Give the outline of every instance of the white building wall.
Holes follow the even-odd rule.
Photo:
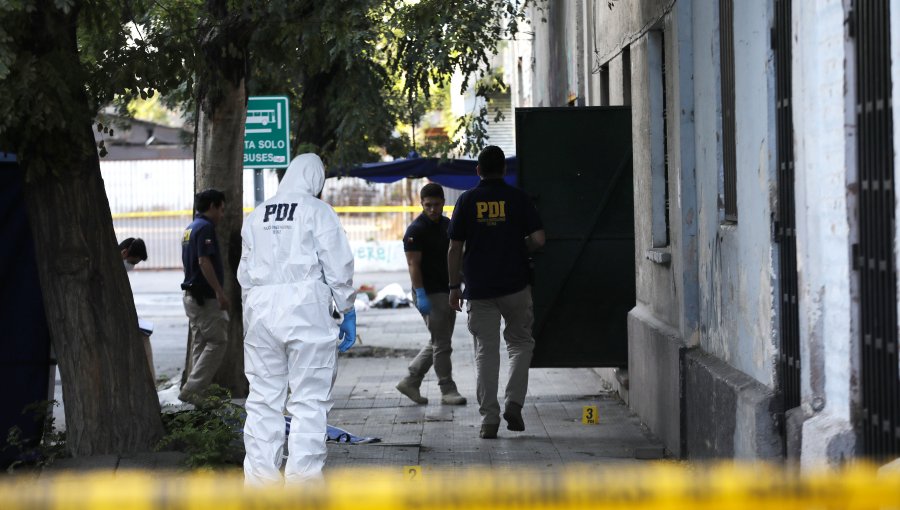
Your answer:
[[[671,247],[660,249],[672,258],[650,256],[658,219],[651,216],[652,207],[637,208],[635,221],[638,305],[629,317],[630,404],[674,452],[684,440],[690,456],[707,447],[705,454],[744,457],[782,456],[777,429],[776,362],[779,352],[778,245],[773,242],[772,218],[777,206],[775,71],[770,39],[775,0],[734,1],[737,190],[738,220],[734,225],[724,221],[718,4],[718,0],[669,0],[607,3],[584,1],[549,3],[535,29],[533,106],[562,106],[567,92],[582,87],[585,105],[601,104],[596,69],[608,65],[610,104],[621,104],[622,48],[630,47],[636,204],[653,204],[660,186],[653,172],[659,163],[659,128],[654,124],[655,94],[653,31],[663,29],[666,39],[667,95],[672,116],[668,130],[674,216]],[[793,109],[802,383],[802,462],[806,466],[839,461],[855,454],[859,401],[858,281],[851,265],[851,246],[857,240],[855,75],[854,48],[845,25],[851,0],[793,1]],[[571,30],[580,36],[582,85],[567,71],[573,60]],[[891,12],[893,62],[900,60],[900,7]],[[686,439],[667,425],[680,419],[685,427],[712,422],[710,428]],[[687,380],[681,410],[670,387]],[[900,97],[900,65],[892,68],[894,97]],[[566,9],[580,7],[584,21],[580,29]],[[900,113],[895,109],[895,139],[900,139]],[[689,293],[691,278],[697,283],[695,306]],[[895,149],[895,168],[900,168],[900,150]],[[896,260],[900,267],[900,245],[896,245]]]
[[[693,48],[693,30],[694,4],[688,1],[673,5],[671,26],[673,30],[671,60],[672,134],[671,155],[676,178],[672,191],[677,216],[674,222],[675,240],[675,252],[682,263],[677,268],[676,286],[682,289],[681,297],[678,301],[680,322],[680,334],[686,346],[693,347],[699,344],[699,269],[697,236],[698,228],[698,214],[696,140],[694,79],[695,63]],[[631,91],[623,91],[631,97]]]
[[[645,306],[655,318],[677,332],[680,325],[678,313],[675,273],[682,262],[676,256],[672,257],[671,245],[664,246],[665,215],[664,192],[665,155],[663,138],[668,134],[663,131],[662,112],[663,85],[660,72],[662,53],[660,45],[665,39],[659,35],[659,30],[647,33],[632,43],[631,55],[633,67],[632,116],[633,156],[635,204],[645,204],[635,210],[635,239],[636,293],[639,306]],[[669,164],[670,200],[673,204],[677,190],[675,164]],[[657,263],[648,257],[652,249],[658,249],[669,255],[672,260],[664,263]],[[670,204],[670,226],[678,219]],[[667,99],[671,105],[672,94],[668,92]],[[675,242],[673,231],[669,237]],[[666,90],[671,90],[670,79]]]
[[[582,42],[582,53],[584,80],[583,104],[587,106],[599,106],[600,82],[597,70],[598,64],[595,57],[597,35],[596,26],[596,10],[601,7],[595,0],[584,0],[581,5],[581,16],[583,20],[583,27],[581,36]]]
[[[684,455],[682,429],[681,356],[684,346],[682,327],[693,320],[685,320],[685,313],[696,315],[695,307],[683,307],[680,301],[696,299],[696,256],[685,258],[682,254],[693,251],[696,215],[693,181],[693,101],[689,52],[682,73],[679,69],[678,41],[679,23],[671,1],[631,3],[616,3],[610,10],[604,2],[595,2],[594,46],[594,69],[604,66],[608,71],[603,77],[602,89],[608,89],[608,103],[602,103],[598,94],[591,104],[626,105],[625,92],[626,73],[630,86],[629,103],[632,109],[633,166],[635,217],[636,306],[629,315],[628,403],[674,455]],[[665,244],[665,179],[666,153],[663,148],[665,139],[668,150],[670,242]],[[665,41],[667,121],[663,128],[662,45]],[[683,7],[688,13],[684,36],[690,41],[690,2],[685,2]],[[682,231],[679,225],[683,214],[690,215],[692,225]],[[625,47],[629,50],[630,64],[626,69],[623,57]],[[681,182],[684,177],[689,183],[685,191]]]
[[[567,94],[567,103],[577,106],[586,106],[586,90],[590,67],[587,61],[586,41],[585,34],[586,22],[584,5],[592,0],[570,0],[566,6],[567,19],[565,24],[567,28],[568,41],[567,46],[568,53],[566,60],[569,65],[567,70],[569,87]]]
[[[620,52],[605,63],[608,67],[608,74],[609,106],[621,106],[625,104],[624,100],[623,75],[624,70],[622,56]],[[601,105],[599,101],[600,98],[599,93],[596,97],[597,101],[593,105]],[[599,81],[599,73],[598,76],[598,83]]]
[[[699,224],[698,235],[699,257],[701,345],[704,351],[717,357],[769,387],[774,387],[774,364],[776,351],[775,250],[772,239],[771,222],[777,191],[776,164],[774,62],[768,39],[773,15],[771,2],[734,2],[735,130],[738,219],[736,223],[724,222],[721,107],[718,2],[705,1],[695,8],[695,108],[698,175]]]
[[[531,22],[520,25],[521,30],[514,40],[510,41],[506,65],[511,72],[510,87],[512,105],[513,109],[520,107],[531,107],[533,103],[533,82],[535,74],[535,69],[533,21],[529,20]]]
[[[854,90],[852,77],[853,53],[845,28],[845,6],[843,0],[822,0],[815,2],[793,2],[793,83],[794,113],[798,268],[803,405],[812,416],[803,425],[801,461],[806,467],[852,455],[855,443],[851,416],[855,390],[853,383],[859,348],[854,301],[856,276],[853,271],[850,248],[855,237],[855,204],[853,188],[856,177]]]
[[[635,204],[635,239],[637,305],[629,318],[629,403],[673,451],[693,456],[778,457],[779,442],[772,415],[777,350],[776,249],[772,241],[771,220],[776,194],[775,98],[774,63],[768,37],[774,10],[771,2],[735,2],[736,138],[739,219],[737,224],[724,224],[719,63],[718,1],[712,0],[617,3],[595,11],[595,67],[608,66],[609,104],[625,103],[623,48],[630,49],[630,96],[633,119]],[[667,160],[669,183],[669,245],[665,243],[664,177]],[[665,52],[666,130],[662,129],[662,42]],[[685,438],[677,427],[700,423],[713,423],[707,430],[689,431]],[[683,402],[669,390],[688,380]]]
[[[574,2],[548,2],[538,6],[533,4],[528,8],[534,35],[533,44],[534,66],[534,78],[532,82],[532,106],[541,107],[566,106],[570,93],[577,85],[572,79],[574,72],[569,71],[576,64],[567,60],[573,53],[569,48],[574,39],[568,35],[575,30],[575,26],[567,26],[567,12],[574,6]]]

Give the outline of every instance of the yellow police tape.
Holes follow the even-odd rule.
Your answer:
[[[693,509],[716,510],[735,509],[760,510],[821,509],[900,509],[900,473],[878,474],[873,467],[856,466],[840,471],[800,475],[793,471],[764,465],[734,465],[700,466],[666,463],[622,467],[611,464],[569,467],[542,471],[510,471],[482,468],[422,471],[417,480],[410,481],[402,469],[329,470],[324,484],[268,489],[244,489],[240,471],[183,473],[123,472],[116,474],[61,474],[36,478],[11,476],[0,480],[0,508],[7,510],[135,510],[166,509],[217,510],[259,509],[336,510],[499,510],[526,509],[555,510],[583,509],[674,510]]]
[[[418,213],[422,211],[421,206],[338,206],[333,208],[337,213],[352,214],[379,213]],[[118,213],[111,214],[113,219],[146,218],[172,217],[183,216],[192,216],[192,210],[170,210],[168,211],[150,211],[140,212]],[[447,214],[452,213],[454,206],[446,205],[443,209]],[[249,207],[245,207],[242,212],[247,213],[251,212],[255,208]]]

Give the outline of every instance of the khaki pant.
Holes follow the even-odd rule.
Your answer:
[[[420,351],[409,366],[409,382],[418,387],[424,377],[433,365],[442,394],[458,391],[456,385],[452,378],[452,370],[451,355],[452,351],[451,340],[454,329],[456,313],[449,305],[449,292],[427,294],[432,306],[430,313],[423,318],[430,334],[429,342]]]
[[[519,292],[491,299],[467,300],[468,328],[474,339],[477,382],[476,392],[483,424],[500,424],[500,408],[497,395],[500,363],[499,351],[500,337],[500,319],[503,318],[506,324],[503,332],[510,361],[509,377],[505,393],[505,406],[514,403],[523,406],[528,384],[528,372],[534,347],[534,340],[532,336],[533,308],[530,286]]]
[[[190,373],[179,395],[179,399],[183,401],[190,401],[195,396],[203,393],[220,367],[226,352],[227,342],[227,327],[228,317],[226,312],[219,309],[218,301],[213,298],[206,298],[203,305],[199,305],[191,295],[185,292],[183,298],[184,307],[189,320],[189,325],[192,335],[191,352],[192,360]]]
[[[152,349],[149,336],[141,334],[142,340],[146,356],[148,361],[150,372],[154,387],[155,387],[156,383],[156,377],[153,359]]]

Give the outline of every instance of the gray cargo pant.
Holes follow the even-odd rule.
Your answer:
[[[201,395],[207,388],[221,365],[226,353],[227,341],[227,327],[228,319],[227,312],[219,309],[218,301],[214,298],[206,298],[203,305],[198,304],[190,294],[185,292],[183,298],[183,303],[192,335],[191,350],[191,357],[192,361],[189,375],[179,395],[179,399],[183,401],[189,401],[194,399],[195,395]]]
[[[423,317],[430,334],[429,341],[420,351],[409,366],[409,376],[407,380],[417,387],[433,365],[438,382],[442,395],[458,390],[452,378],[452,370],[451,355],[452,351],[451,340],[454,329],[456,313],[449,305],[449,292],[427,294],[432,306],[431,311],[428,315]]]
[[[521,291],[496,298],[467,300],[468,328],[474,339],[477,385],[476,392],[483,424],[500,424],[500,406],[497,398],[500,361],[499,353],[500,335],[500,319],[503,318],[506,324],[503,332],[510,361],[509,376],[505,393],[505,406],[514,403],[523,406],[528,384],[528,372],[534,347],[534,340],[532,336],[533,306],[530,286]]]

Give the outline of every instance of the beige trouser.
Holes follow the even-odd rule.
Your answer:
[[[452,370],[451,355],[452,351],[451,340],[454,329],[456,313],[449,305],[449,292],[427,294],[432,306],[430,313],[423,317],[430,334],[429,342],[420,351],[409,366],[409,374],[408,381],[418,387],[429,370],[433,365],[442,394],[458,391],[456,385],[452,378]]]
[[[179,395],[179,400],[188,401],[194,395],[203,393],[220,367],[226,352],[227,342],[227,313],[219,308],[218,301],[214,298],[206,298],[203,305],[199,305],[194,298],[185,291],[183,299],[184,308],[189,319],[189,325],[192,335],[191,351],[192,359],[190,374]]]
[[[152,349],[149,336],[141,334],[145,352],[148,362],[151,376],[154,386],[156,385],[156,377],[153,359]]]
[[[500,362],[499,352],[500,334],[500,319],[503,318],[506,324],[503,332],[510,361],[509,376],[505,393],[505,406],[514,403],[523,406],[528,384],[528,373],[535,341],[532,336],[533,308],[530,286],[521,291],[496,298],[471,300],[467,300],[468,328],[474,339],[477,382],[476,391],[483,424],[500,424],[500,408],[497,396]]]

